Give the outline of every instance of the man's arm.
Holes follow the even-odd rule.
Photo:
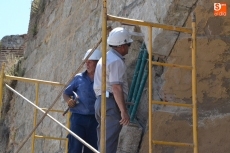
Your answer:
[[[112,85],[112,89],[114,96],[115,100],[121,112],[121,117],[120,124],[123,125],[128,125],[130,120],[129,114],[128,114],[125,103],[123,89],[122,91],[122,86],[119,84],[114,84]]]

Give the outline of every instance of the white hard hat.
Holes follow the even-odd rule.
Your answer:
[[[99,60],[101,57],[101,51],[97,49],[91,54],[91,56],[87,59],[90,60]],[[81,60],[84,60],[88,55],[90,53],[92,49],[89,49],[85,54],[84,58]]]
[[[123,44],[127,44],[133,42],[132,38],[131,40],[131,36],[130,34],[127,30],[122,27],[118,27],[116,28],[115,28],[110,32],[108,37],[107,39],[107,43],[112,46],[118,46]]]

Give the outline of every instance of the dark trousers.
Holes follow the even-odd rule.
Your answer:
[[[98,124],[95,118],[95,115],[83,115],[75,113],[72,113],[70,120],[71,125],[70,126],[70,130],[80,137],[89,144],[96,149],[97,149],[97,134],[96,129],[98,125]],[[69,140],[68,149],[68,153],[94,153],[88,147],[84,146],[81,142],[71,135],[69,134],[68,136]]]
[[[106,104],[107,102],[106,111],[106,153],[116,153],[117,147],[118,146],[119,134],[121,130],[122,127],[119,122],[121,119],[121,114],[115,100],[113,96],[109,97],[111,98],[106,98]],[[98,141],[98,147],[100,152],[100,134],[101,116],[101,96],[98,96],[96,101],[95,104],[95,115],[97,120],[99,124],[97,129]]]

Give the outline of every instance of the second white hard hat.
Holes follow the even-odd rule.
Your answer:
[[[91,54],[91,56],[87,59],[90,60],[99,60],[101,57],[101,51],[97,49]],[[85,54],[84,58],[81,60],[85,60],[85,59],[91,51],[93,49],[89,49]]]
[[[110,32],[108,37],[107,39],[107,43],[112,46],[117,46],[125,44],[131,43],[134,41],[131,38],[131,36],[129,32],[127,31],[129,30],[127,30],[122,27],[119,27],[115,28]]]

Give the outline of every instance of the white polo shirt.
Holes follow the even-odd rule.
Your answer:
[[[112,89],[112,85],[115,84],[121,84],[123,89],[125,99],[127,98],[128,92],[128,86],[126,70],[127,68],[124,61],[124,57],[116,51],[112,49],[111,49],[107,52],[106,71],[106,91],[113,93]],[[94,89],[96,96],[102,95],[101,94],[102,75],[102,57],[98,62],[96,68],[94,78]]]

